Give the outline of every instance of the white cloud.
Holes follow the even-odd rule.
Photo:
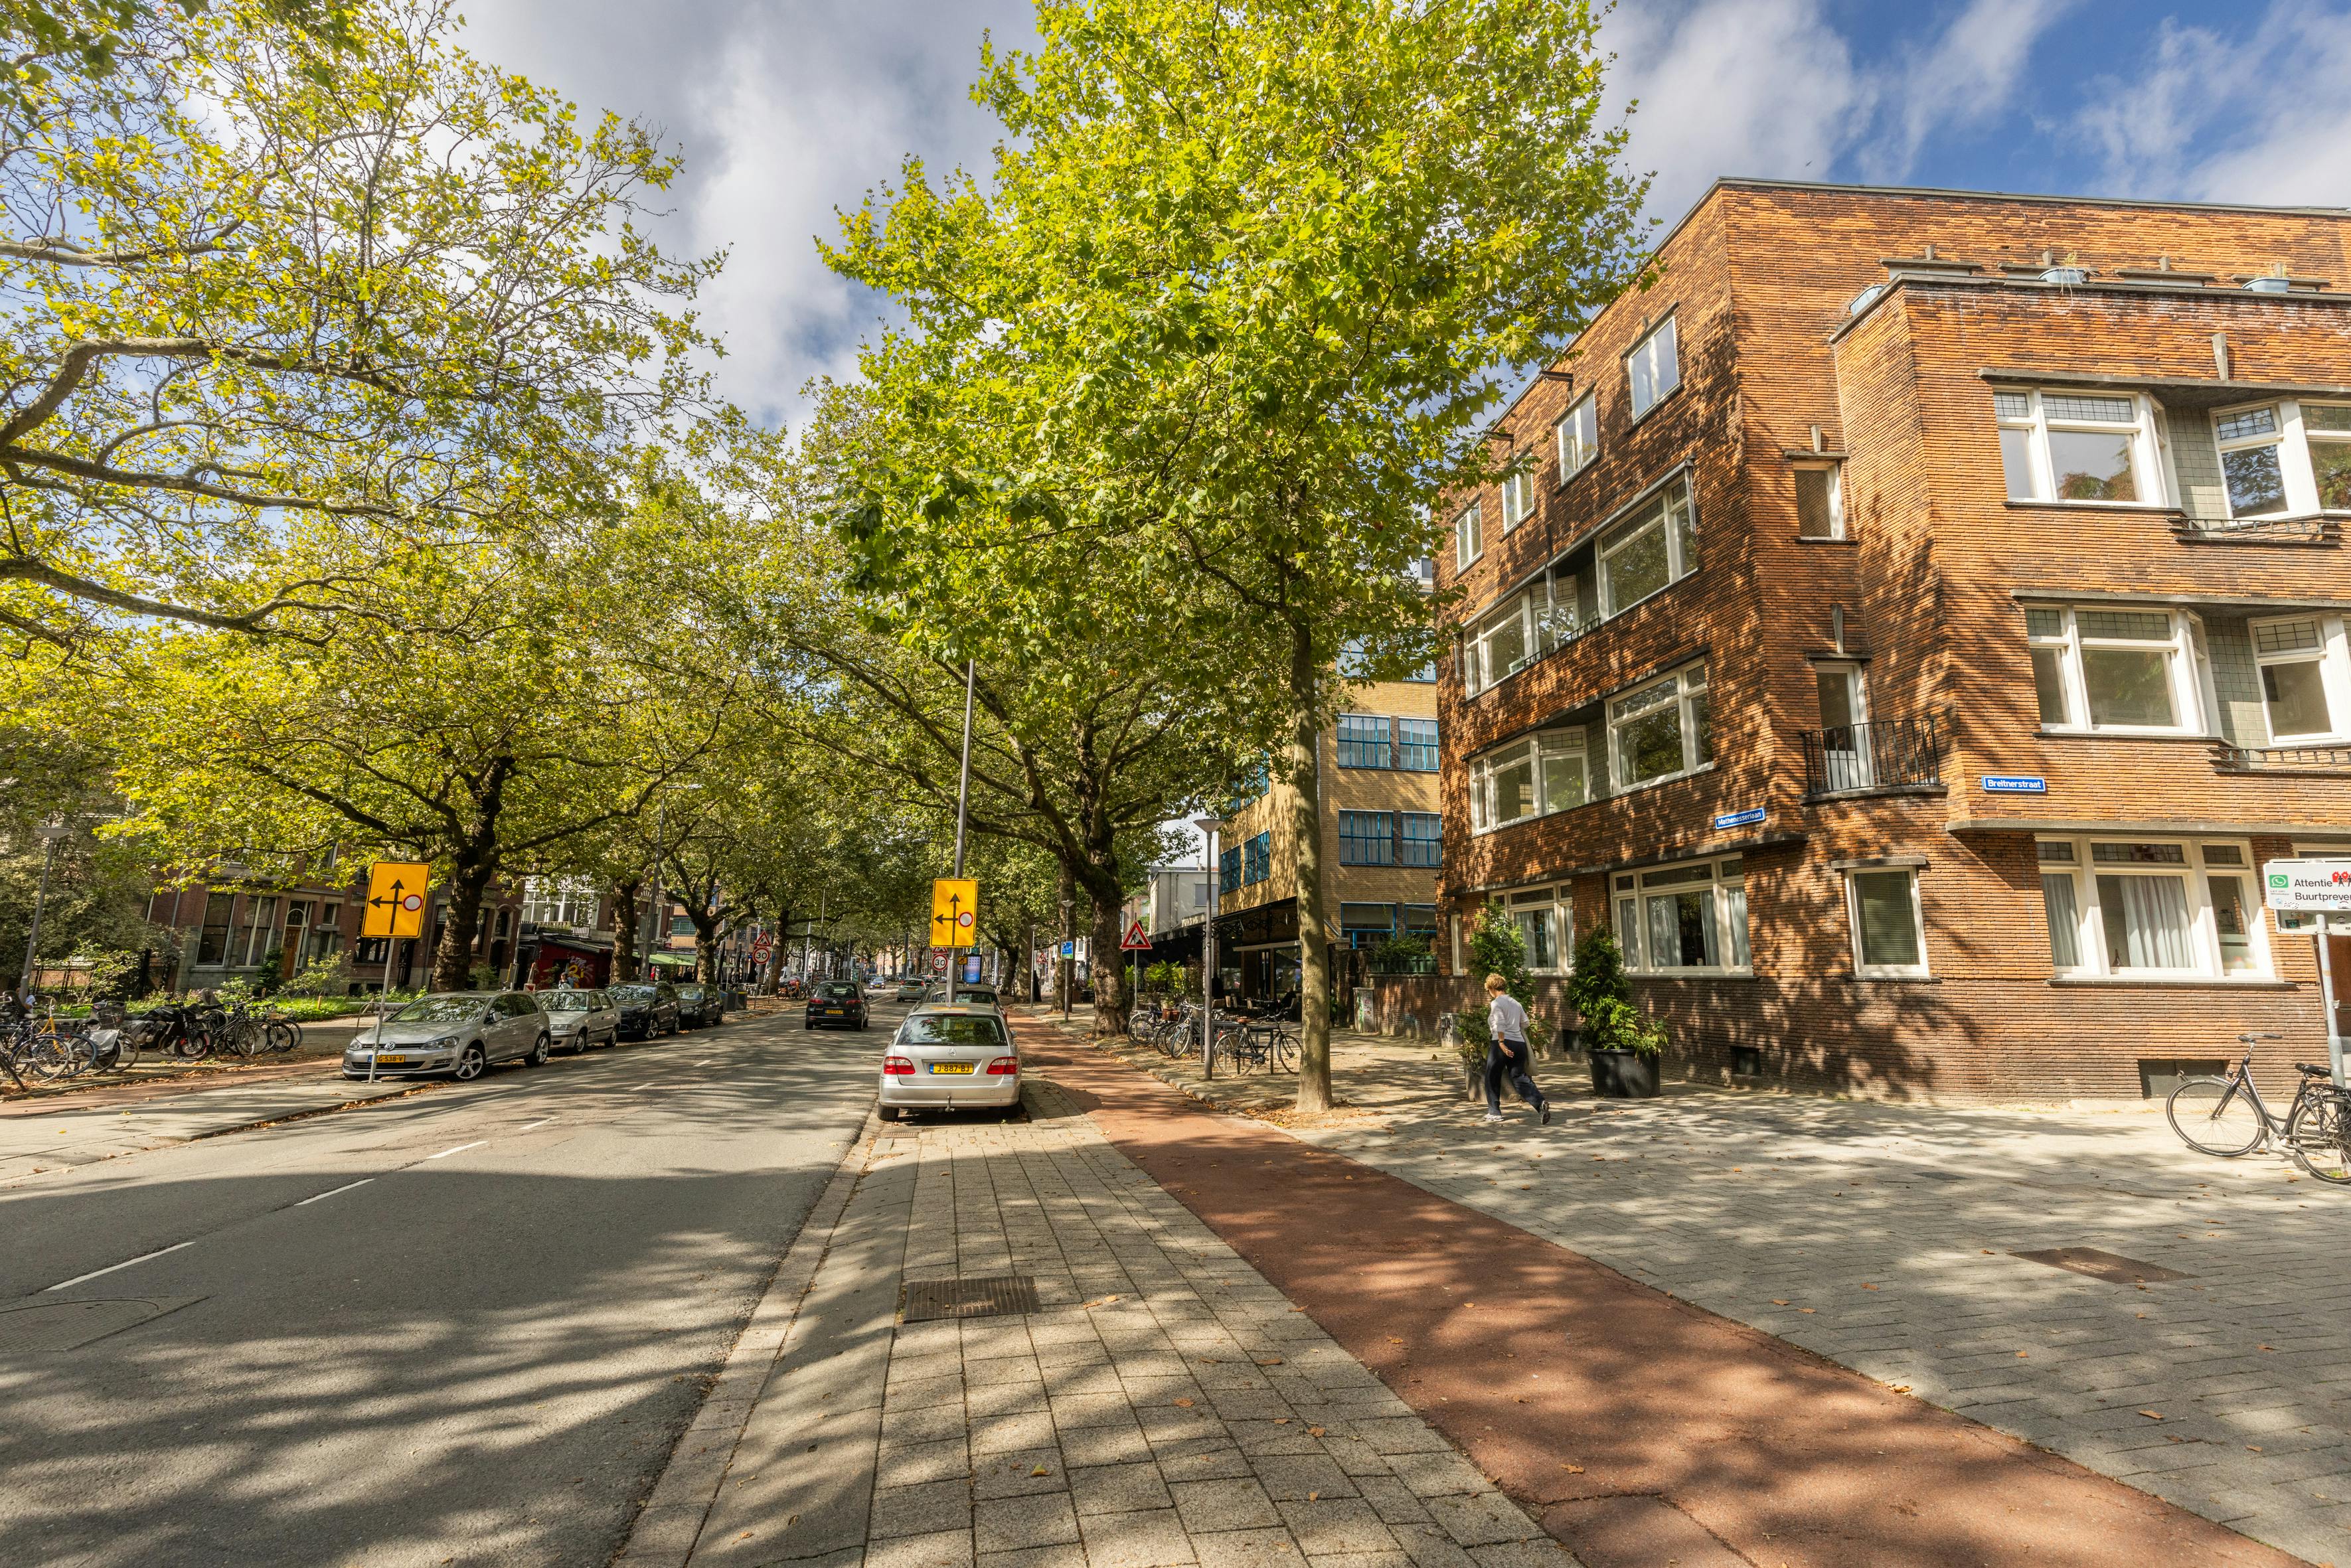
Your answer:
[[[2100,80],[2074,123],[2103,152],[2107,178],[2118,192],[2220,201],[2285,204],[2351,204],[2351,164],[2343,152],[2351,143],[2351,108],[2342,87],[2351,77],[2351,14],[2315,12],[2304,5],[2274,0],[2255,30],[2238,40],[2166,19],[2138,75]]]
[[[1885,110],[1875,136],[1858,153],[1864,176],[1876,183],[1907,179],[1923,145],[1942,131],[1984,124],[2007,110],[2031,62],[2032,44],[2067,10],[2069,0],[1972,0],[1929,46],[1905,49],[1893,68],[1876,74],[1872,92]]]

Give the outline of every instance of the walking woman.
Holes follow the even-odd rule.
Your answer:
[[[1541,1122],[1547,1124],[1551,1119],[1548,1104],[1529,1073],[1531,1054],[1527,1040],[1527,1015],[1522,1006],[1507,993],[1505,978],[1499,974],[1488,974],[1484,983],[1489,1000],[1488,1021],[1490,1040],[1485,1070],[1485,1085],[1488,1106],[1487,1124],[1500,1123],[1500,1085],[1505,1074],[1520,1097],[1538,1111]]]

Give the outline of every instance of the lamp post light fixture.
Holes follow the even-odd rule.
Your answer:
[[[1215,921],[1220,898],[1217,841],[1222,819],[1200,817],[1193,823],[1204,835],[1207,897],[1204,907],[1202,940],[1203,970],[1202,1055],[1204,1077],[1214,1078],[1215,1001],[1216,955]]]

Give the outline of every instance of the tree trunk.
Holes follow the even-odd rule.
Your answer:
[[[487,857],[486,846],[478,841],[467,847],[450,877],[443,907],[444,928],[433,959],[431,987],[438,992],[472,989],[473,952],[485,894],[495,874],[495,866]]]
[[[1089,941],[1090,969],[1096,1012],[1095,1034],[1114,1035],[1126,1033],[1130,1000],[1128,997],[1120,943],[1123,934],[1121,920],[1123,897],[1113,852],[1104,852],[1085,868],[1084,887],[1092,905]]]
[[[761,987],[764,995],[774,996],[778,989],[781,973],[785,963],[785,949],[790,919],[791,907],[788,902],[779,905],[776,930],[770,945],[769,956]]]
[[[628,983],[638,979],[638,956],[636,946],[641,913],[639,902],[642,879],[633,878],[614,883],[611,887],[613,921],[614,946],[611,978],[613,983]]]
[[[1291,821],[1300,948],[1300,1080],[1296,1106],[1301,1112],[1323,1112],[1331,1107],[1329,1000],[1331,990],[1326,907],[1323,891],[1320,801],[1320,695],[1323,676],[1309,628],[1293,626],[1288,687],[1290,731],[1285,748],[1292,789]]]

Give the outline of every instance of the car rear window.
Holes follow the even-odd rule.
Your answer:
[[[907,1020],[905,1039],[908,1043],[993,1047],[1003,1047],[1008,1042],[998,1020],[985,1016],[950,1015],[919,1015]]]
[[[844,982],[829,984],[820,988],[820,995],[826,998],[839,1000],[858,999],[860,993],[855,985]]]

